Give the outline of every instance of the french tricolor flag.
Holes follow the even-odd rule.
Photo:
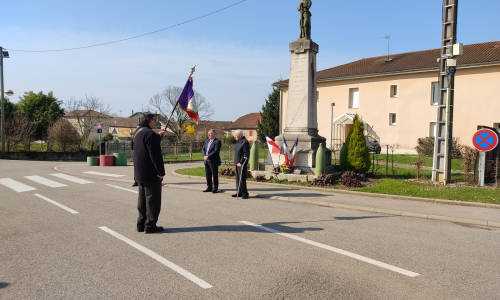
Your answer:
[[[190,76],[187,81],[179,97],[178,101],[177,101],[182,109],[186,112],[188,116],[198,124],[199,120],[199,116],[197,111],[195,107],[193,105],[193,101],[192,99],[194,95],[193,86],[193,78]]]

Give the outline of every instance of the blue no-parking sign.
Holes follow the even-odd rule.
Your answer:
[[[498,144],[498,137],[495,131],[494,131],[490,129],[479,129],[473,136],[473,146],[480,151],[487,152],[492,150],[496,148]]]

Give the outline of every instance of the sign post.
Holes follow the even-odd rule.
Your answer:
[[[99,135],[99,155],[102,155],[101,148],[101,140],[102,128],[102,124],[100,123],[98,123],[96,124],[97,132]]]
[[[486,152],[493,150],[497,147],[499,139],[495,131],[488,129],[484,128],[477,131],[473,136],[472,141],[475,148],[480,151],[479,158],[479,182],[480,186],[484,186],[484,182],[486,165]]]

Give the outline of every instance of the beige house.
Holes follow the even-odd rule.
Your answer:
[[[239,117],[236,121],[232,123],[231,127],[231,135],[235,136],[237,130],[242,130],[245,137],[249,142],[253,142],[257,140],[258,136],[257,135],[257,125],[261,118],[260,113],[252,113]]]
[[[389,61],[386,56],[368,58],[317,72],[318,129],[321,136],[325,137],[329,148],[340,149],[355,114],[359,115],[365,124],[366,134],[379,141],[381,145],[396,145],[399,153],[414,153],[418,137],[434,136],[437,115],[438,77],[439,68],[437,60],[440,55],[440,49],[429,50],[391,55]],[[458,58],[455,85],[455,97],[453,129],[453,136],[458,138],[460,143],[472,146],[472,136],[479,125],[483,125],[500,128],[500,41],[465,45],[463,55]],[[288,80],[273,84],[281,89],[280,129],[283,133],[283,124],[285,124],[288,86]]]

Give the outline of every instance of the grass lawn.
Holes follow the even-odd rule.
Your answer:
[[[357,191],[386,194],[421,197],[428,198],[433,198],[453,200],[485,203],[500,204],[500,190],[489,189],[470,187],[446,187],[430,184],[417,183],[389,178],[382,178],[376,185],[354,189]]]
[[[405,164],[411,165],[417,161],[418,157],[417,155],[403,154],[394,154],[394,163]],[[452,170],[463,170],[463,159],[452,159],[451,166]],[[379,161],[379,165],[383,165],[385,169],[386,158],[386,154],[375,154],[375,159]],[[433,162],[433,158],[428,156],[422,156],[421,158],[424,162],[424,166],[431,167]],[[389,154],[389,168],[390,168],[392,160],[391,154]],[[370,159],[372,159],[372,155],[370,155]]]
[[[395,174],[378,180],[375,184],[371,186],[353,189],[357,191],[373,193],[432,198],[451,200],[477,202],[485,203],[500,204],[500,190],[472,187],[446,187],[430,184],[410,182],[405,179],[415,178],[415,169],[394,168]],[[205,177],[205,172],[204,167],[196,167],[194,168],[180,169],[176,171],[179,174]],[[273,179],[266,182],[300,185],[305,186],[311,186],[311,182],[290,182],[286,180],[281,180]],[[452,174],[452,180],[463,181],[463,175],[461,174]],[[423,177],[430,178],[431,174],[430,170],[422,171]],[[375,173],[378,175],[385,175],[385,167],[380,169]],[[336,185],[329,187],[335,189],[346,189],[343,185]],[[223,165],[219,167],[219,171],[232,166]]]

